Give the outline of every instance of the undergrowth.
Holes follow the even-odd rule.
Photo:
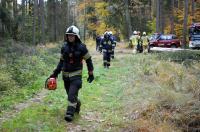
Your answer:
[[[54,45],[53,47],[37,46],[33,47],[28,45],[24,43],[15,42],[11,40],[6,40],[8,41],[3,42],[0,47],[0,75],[1,73],[0,80],[0,98],[1,102],[0,109],[0,116],[3,110],[4,111],[12,108],[12,105],[18,102],[32,97],[32,95],[43,88],[44,83],[45,79],[46,78],[50,75],[57,62],[58,58],[59,60],[60,45]],[[40,80],[42,79],[43,81]]]

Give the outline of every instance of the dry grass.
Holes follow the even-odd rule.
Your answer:
[[[182,63],[176,63],[168,61],[158,60],[154,60],[152,56],[151,59],[147,56],[146,57],[138,55],[133,56],[135,57],[139,57],[139,59],[133,58],[132,63],[135,71],[131,70],[135,75],[129,85],[125,93],[129,98],[133,102],[126,102],[126,108],[128,113],[127,118],[131,119],[133,120],[132,124],[136,130],[144,132],[148,131],[153,132],[183,131],[187,131],[192,121],[193,122],[200,122],[199,118],[200,114],[200,88],[199,90],[200,83],[199,78],[200,68],[199,70],[200,63],[196,62],[189,66],[186,66]],[[192,125],[194,126],[189,128],[191,130],[196,127],[200,130],[199,126]],[[133,76],[129,76],[129,78]],[[129,96],[132,95],[132,97]]]

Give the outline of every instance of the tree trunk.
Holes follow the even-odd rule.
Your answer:
[[[56,41],[57,39],[57,21],[56,18],[57,20],[56,14],[57,16],[56,4],[57,6],[57,0],[54,0],[53,5],[53,40]]]
[[[13,15],[14,21],[16,19],[17,13],[17,0],[13,0]]]
[[[186,48],[186,42],[187,28],[188,14],[188,0],[184,0],[184,17],[183,30],[183,48]]]
[[[27,0],[22,0],[22,22],[21,27],[22,25],[21,30],[21,35],[22,33],[21,37],[22,35],[22,40],[20,41],[25,41],[25,38],[23,32],[24,32],[25,22],[25,1]]]
[[[160,32],[160,0],[156,0],[156,32]]]
[[[41,36],[42,39],[41,40],[42,44],[45,44],[45,20],[44,7],[44,0],[40,0],[40,9],[41,13],[40,11],[41,17],[41,32],[42,38]]]
[[[149,11],[150,19],[151,21],[153,17],[153,9],[152,4],[153,6],[153,0],[151,0],[149,1],[149,5],[150,11],[149,9],[150,13]]]
[[[126,21],[127,25],[128,37],[130,37],[132,33],[132,29],[130,16],[129,9],[129,0],[125,0],[125,13]]]
[[[172,34],[174,34],[174,0],[171,0],[171,8],[170,21],[170,26],[171,24],[170,29],[171,27],[170,32]]]
[[[36,34],[36,14],[37,8],[36,10],[37,6],[37,0],[34,0],[33,7],[33,29],[32,33],[33,35],[32,34],[33,38],[32,42],[34,46],[36,43],[36,39],[35,41],[36,36],[35,38]]]
[[[15,39],[16,41],[17,37],[18,25],[18,23],[16,17],[17,19],[17,0],[13,0],[13,18],[14,22],[12,26],[12,35],[13,39]]]
[[[195,16],[195,0],[192,0],[192,22],[194,22]]]

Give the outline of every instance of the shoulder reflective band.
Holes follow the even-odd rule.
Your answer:
[[[64,72],[63,70],[62,74],[66,77],[72,77],[78,75],[82,75],[82,70],[76,70],[78,71],[70,72]]]
[[[91,56],[88,51],[83,57],[84,60],[86,60],[90,58]]]

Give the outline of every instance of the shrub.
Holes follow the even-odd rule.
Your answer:
[[[190,60],[200,61],[200,52],[198,51],[180,51],[176,52],[173,52],[159,53],[158,58],[161,59],[174,61],[178,62],[182,62]]]
[[[17,87],[15,80],[12,79],[12,75],[8,72],[2,69],[0,71],[0,76],[1,74],[0,79],[0,83],[1,81],[0,86],[0,91],[6,91],[13,88]]]

